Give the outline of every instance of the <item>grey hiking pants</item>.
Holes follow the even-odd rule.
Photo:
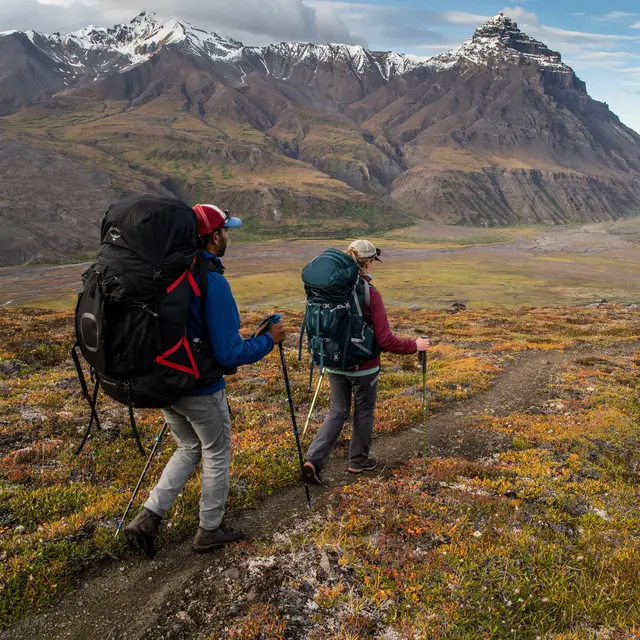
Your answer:
[[[374,412],[376,400],[379,371],[369,375],[357,377],[335,374],[329,374],[331,393],[331,405],[329,414],[314,439],[306,455],[306,460],[313,463],[318,472],[322,470],[338,440],[344,424],[349,418],[351,412],[352,396],[354,400],[353,425],[349,450],[349,464],[362,465],[368,460],[373,434]]]
[[[200,527],[209,530],[215,530],[222,521],[229,490],[229,469],[231,454],[231,424],[226,394],[224,389],[213,394],[184,397],[163,412],[178,447],[165,468],[158,483],[151,493],[145,507],[161,516],[165,515],[202,459],[203,465],[200,507]]]

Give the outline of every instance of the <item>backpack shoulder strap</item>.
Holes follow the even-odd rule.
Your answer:
[[[352,293],[356,310],[358,314],[362,319],[363,313],[362,307],[360,303],[360,283],[363,282],[365,283],[365,289],[366,287],[366,279],[362,278],[359,276],[353,288]]]
[[[197,263],[196,267],[199,275],[200,303],[201,314],[203,329],[208,338],[208,330],[205,318],[206,314],[206,302],[209,288],[208,275],[210,271],[221,274],[224,274],[224,268],[203,257],[201,253],[198,253]]]
[[[202,325],[205,333],[208,338],[208,333],[207,324],[205,319],[206,307],[206,302],[208,291],[208,266],[207,268],[208,261],[204,259],[202,255],[198,254],[199,285],[200,291],[200,304]]]

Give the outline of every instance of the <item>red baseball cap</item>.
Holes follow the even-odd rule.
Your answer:
[[[197,219],[198,233],[203,236],[209,235],[221,227],[230,228],[236,228],[242,226],[242,220],[234,217],[230,217],[229,212],[222,209],[212,204],[198,204],[193,207]]]

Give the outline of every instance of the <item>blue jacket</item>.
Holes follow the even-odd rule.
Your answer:
[[[274,344],[271,334],[265,334],[256,338],[245,340],[240,336],[240,316],[229,283],[223,275],[209,270],[208,275],[208,290],[206,302],[205,315],[210,340],[214,355],[218,363],[226,367],[237,367],[254,363],[262,359],[272,351]],[[200,298],[191,292],[190,311],[187,331],[189,336],[195,338],[204,338]],[[196,396],[214,393],[225,387],[224,377],[218,383],[204,387],[196,387],[187,395]],[[222,267],[220,260],[211,254],[203,252],[205,258]],[[195,274],[195,279],[199,284],[199,275]]]

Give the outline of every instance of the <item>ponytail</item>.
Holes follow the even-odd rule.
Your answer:
[[[372,258],[363,258],[359,257],[357,250],[354,248],[349,248],[345,253],[351,257],[357,264],[361,272],[363,271],[367,264]]]

